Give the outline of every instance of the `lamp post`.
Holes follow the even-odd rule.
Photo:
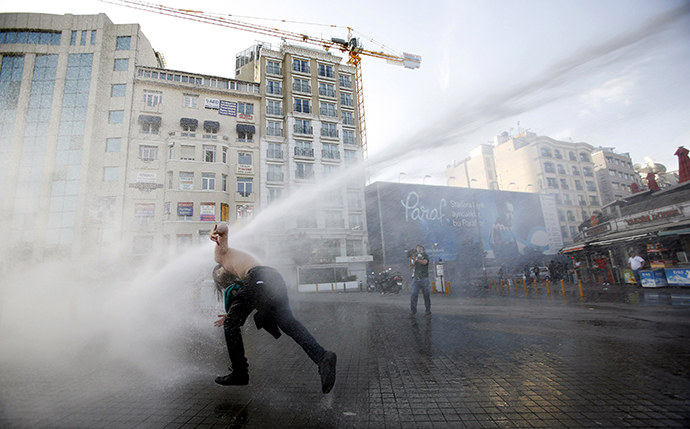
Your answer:
[[[456,179],[456,177],[455,176],[452,176],[448,177],[447,181],[447,185],[450,186],[450,181],[454,179]]]
[[[433,176],[429,175],[425,175],[423,179],[423,185],[425,184],[425,180],[426,178],[430,178]]]
[[[527,190],[531,185],[532,187],[535,185],[531,184],[529,184],[525,186],[525,192],[527,192]]]
[[[510,182],[508,186],[508,190],[510,190],[511,185],[516,185],[516,183],[514,182]]]

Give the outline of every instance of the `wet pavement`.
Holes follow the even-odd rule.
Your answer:
[[[530,427],[558,428],[690,427],[690,289],[670,288],[648,290],[631,286],[584,285],[582,297],[576,285],[568,285],[565,296],[560,286],[517,288],[483,287],[470,291],[459,288],[450,295],[432,294],[432,317],[408,317],[409,294],[327,293],[291,295],[293,312],[325,347],[338,353],[338,374],[335,388],[328,396],[321,393],[317,368],[293,341],[284,335],[277,340],[264,331],[257,331],[250,320],[243,331],[250,365],[250,385],[224,388],[213,383],[214,376],[226,373],[227,359],[220,331],[212,338],[191,332],[174,345],[186,358],[186,365],[163,363],[157,376],[125,362],[75,355],[70,364],[49,368],[33,366],[30,362],[0,362],[0,427],[7,428],[395,428]],[[208,316],[209,331],[215,317]]]

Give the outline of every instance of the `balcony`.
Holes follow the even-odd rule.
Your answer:
[[[312,180],[314,179],[314,175],[313,171],[301,171],[297,170],[296,172],[295,170],[295,178],[301,180]]]
[[[321,137],[334,138],[339,138],[339,132],[337,129],[321,128]]]
[[[257,195],[253,192],[248,193],[246,192],[235,192],[235,201],[238,202],[255,202],[255,195]]]
[[[282,173],[269,173],[271,172],[267,173],[267,181],[272,182],[283,182],[284,180],[284,174]]]
[[[267,150],[267,159],[270,160],[284,160],[284,155],[282,151],[276,150],[269,150],[271,149]]]
[[[303,148],[295,147],[294,150],[294,155],[295,157],[299,157],[314,158],[314,149],[312,148]]]
[[[295,124],[294,128],[294,132],[297,134],[313,135],[313,128],[314,127]]]
[[[319,96],[334,98],[335,98],[336,95],[335,90],[331,89],[321,88],[319,90]]]
[[[340,152],[336,151],[334,151],[322,150],[322,159],[327,160],[340,160]]]

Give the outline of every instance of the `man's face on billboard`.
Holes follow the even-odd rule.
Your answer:
[[[500,223],[508,227],[512,227],[514,214],[514,208],[513,204],[509,202],[506,202],[501,205],[498,218]]]

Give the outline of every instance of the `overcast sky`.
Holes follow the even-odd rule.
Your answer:
[[[505,131],[517,133],[518,127],[558,139],[589,143],[594,146],[615,147],[617,152],[629,152],[635,163],[643,163],[645,155],[675,171],[678,159],[673,154],[679,145],[690,145],[690,3],[672,0],[553,0],[432,1],[423,3],[401,0],[328,2],[313,0],[295,2],[256,0],[250,2],[159,0],[155,3],[209,12],[270,19],[250,22],[327,38],[347,36],[347,25],[360,33],[366,49],[379,50],[379,44],[394,52],[407,52],[423,56],[420,70],[410,70],[391,65],[380,59],[365,56],[363,63],[365,103],[372,179],[421,183],[427,174],[426,184],[444,184],[445,165],[468,156],[470,149]],[[64,2],[27,0],[3,4],[2,11],[87,14],[103,12],[116,24],[139,23],[155,49],[163,53],[170,68],[233,78],[235,55],[259,40],[279,45],[279,39],[163,16],[96,1],[81,0]]]

